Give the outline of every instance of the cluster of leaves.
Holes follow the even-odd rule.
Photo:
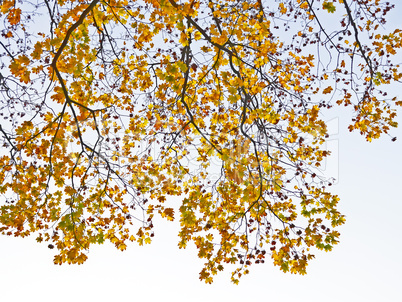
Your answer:
[[[317,170],[329,153],[322,147],[328,136],[326,124],[320,117],[322,111],[336,104],[353,107],[355,113],[349,130],[359,130],[369,141],[396,126],[394,106],[402,103],[379,88],[401,80],[402,74],[392,58],[402,45],[402,31],[398,29],[388,34],[379,32],[392,5],[376,0],[305,1],[301,0],[270,1],[254,0],[148,0],[138,1],[116,0],[46,0],[33,3],[4,0],[1,4],[1,21],[6,25],[1,33],[1,60],[0,138],[3,150],[0,156],[0,231],[4,234],[24,237],[33,234],[51,248],[57,247],[54,263],[84,263],[89,245],[109,241],[121,250],[126,249],[128,241],[137,241],[140,245],[152,242],[154,214],[174,221],[176,211],[180,222],[179,247],[184,248],[190,242],[195,243],[205,263],[199,278],[210,284],[214,275],[228,264],[237,264],[231,278],[236,284],[252,263],[264,263],[267,256],[285,272],[305,274],[308,261],[314,257],[313,249],[330,251],[339,239],[338,226],[344,223],[344,217],[337,209],[338,197],[327,190],[332,180],[320,176]],[[183,200],[179,206],[172,205],[169,195]],[[327,24],[334,17],[338,22]]]

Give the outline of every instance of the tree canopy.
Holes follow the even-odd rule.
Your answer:
[[[49,0],[27,1],[3,0],[0,7],[1,31],[0,118],[0,230],[3,234],[23,237],[33,235],[51,249],[56,248],[54,263],[84,263],[91,245],[110,241],[120,250],[125,250],[129,241],[142,245],[152,242],[155,214],[180,224],[178,247],[183,248],[193,242],[205,263],[199,278],[210,284],[215,274],[226,266],[233,268],[232,281],[236,283],[252,264],[264,263],[269,258],[285,272],[305,274],[307,265],[317,250],[330,251],[340,238],[338,227],[346,221],[337,208],[339,197],[328,190],[334,180],[319,171],[319,167],[330,153],[324,146],[329,134],[322,113],[338,106],[351,107],[349,131],[359,131],[369,142],[396,126],[396,109],[402,102],[388,91],[387,85],[401,82],[402,74],[395,55],[402,44],[402,32],[399,28],[387,30],[385,26],[387,15],[394,5],[378,0],[287,0],[281,1],[245,0],[157,0],[130,1],[124,0]]]

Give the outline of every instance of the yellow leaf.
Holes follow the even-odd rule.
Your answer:
[[[322,93],[324,94],[328,94],[332,92],[333,90],[332,86],[329,86],[325,88]]]
[[[11,25],[15,25],[19,23],[21,18],[21,9],[19,8],[11,8],[7,16],[7,19]]]

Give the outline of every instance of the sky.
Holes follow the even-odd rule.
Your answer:
[[[107,244],[91,248],[87,262],[81,266],[67,265],[57,266],[53,264],[53,251],[48,249],[46,244],[39,244],[33,238],[0,237],[0,296],[3,301],[117,301],[121,300],[128,301],[215,301],[222,300],[234,302],[250,300],[267,301],[344,301],[380,301],[395,302],[402,301],[401,283],[402,259],[401,215],[402,211],[402,127],[369,144],[357,133],[350,133],[347,129],[351,114],[345,110],[333,110],[324,118],[329,122],[331,135],[328,147],[333,151],[333,157],[328,161],[326,169],[338,179],[332,190],[341,197],[339,208],[348,221],[340,228],[341,242],[329,253],[319,252],[308,267],[308,274],[304,276],[285,274],[267,260],[265,264],[251,266],[250,274],[241,278],[239,286],[230,283],[230,267],[216,277],[212,286],[199,281],[198,274],[202,267],[202,261],[197,258],[195,248],[190,247],[183,251],[178,248],[177,223],[162,220],[155,224],[155,235],[153,244],[141,247],[132,243],[124,253]],[[400,5],[393,16],[402,13]],[[402,111],[397,121],[402,125]],[[397,140],[392,143],[391,138],[396,136]]]
[[[387,136],[368,144],[360,135],[348,132],[346,114],[337,116],[339,123],[339,133],[332,134],[330,139],[338,142],[339,181],[332,188],[341,197],[340,210],[347,216],[347,223],[340,228],[342,242],[330,253],[320,252],[308,267],[308,274],[304,276],[285,274],[268,262],[252,266],[250,274],[242,278],[239,285],[231,285],[229,268],[219,275],[211,286],[198,281],[198,274],[202,267],[201,261],[197,258],[195,249],[180,250],[177,246],[177,224],[165,221],[155,222],[156,232],[153,244],[142,247],[132,245],[123,253],[108,245],[96,246],[90,250],[87,262],[82,266],[67,265],[57,266],[52,263],[53,253],[43,244],[39,244],[32,238],[13,238],[2,236],[0,240],[0,284],[1,298],[5,301],[65,301],[78,300],[115,301],[119,300],[130,301],[146,299],[150,301],[217,301],[222,299],[234,302],[252,299],[264,300],[309,301],[401,301],[402,293],[400,288],[402,265],[401,255],[402,245],[400,229],[402,206],[401,200],[402,168],[401,152],[402,148],[402,127],[391,134],[398,137],[395,143]]]

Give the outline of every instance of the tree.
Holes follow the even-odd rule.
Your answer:
[[[321,119],[324,111],[338,105],[348,106],[354,110],[350,131],[358,130],[369,142],[396,126],[396,107],[402,104],[396,97],[387,95],[387,85],[401,82],[402,73],[395,61],[396,52],[402,45],[401,29],[385,32],[386,14],[393,8],[392,4],[378,0],[303,1],[151,0],[138,1],[116,0],[47,0],[34,2],[3,0],[1,4],[2,35],[1,40],[1,143],[3,147],[0,156],[0,229],[3,234],[25,237],[34,234],[39,242],[46,241],[50,249],[57,248],[54,263],[82,263],[87,259],[86,252],[92,244],[110,241],[120,250],[125,250],[130,240],[141,245],[151,243],[155,215],[180,221],[179,247],[184,248],[190,242],[194,243],[205,263],[199,278],[210,284],[213,276],[227,264],[236,264],[231,280],[236,283],[252,263],[263,263],[268,256],[285,272],[305,274],[307,265],[316,250],[330,251],[339,239],[338,227],[346,220],[337,209],[338,196],[328,190],[333,180],[320,174],[317,168],[329,154],[322,145],[328,137],[326,123]],[[180,206],[171,204],[169,196],[181,197]]]

